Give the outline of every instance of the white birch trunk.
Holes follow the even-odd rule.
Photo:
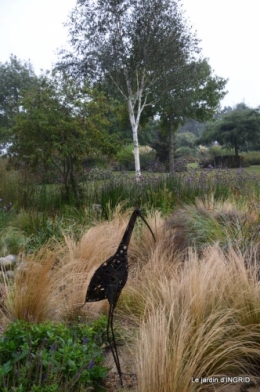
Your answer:
[[[136,125],[132,131],[133,133],[134,155],[135,163],[135,165],[136,177],[140,177],[141,175],[140,160],[139,151],[138,136],[137,127]]]
[[[140,160],[139,153],[138,134],[138,128],[141,111],[139,113],[139,109],[136,118],[135,117],[132,103],[130,99],[128,101],[129,116],[132,130],[134,149],[135,169],[137,181],[141,175]]]
[[[141,114],[145,106],[147,106],[146,103],[147,96],[146,95],[142,103],[143,94],[145,83],[145,69],[142,70],[141,76],[136,73],[136,80],[137,88],[135,93],[132,92],[131,84],[128,75],[127,69],[124,69],[124,73],[127,87],[128,94],[125,94],[121,89],[110,73],[110,76],[113,82],[114,82],[118,89],[126,100],[128,105],[128,112],[132,130],[134,149],[134,154],[136,177],[137,181],[140,179],[141,175],[138,138],[138,130],[140,119]],[[137,105],[136,112],[135,116],[135,108]]]

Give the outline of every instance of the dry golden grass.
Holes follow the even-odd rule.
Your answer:
[[[224,375],[239,375],[243,372],[254,372],[253,361],[260,365],[260,289],[258,267],[256,259],[258,253],[253,247],[246,257],[233,249],[228,249],[225,253],[218,245],[206,246],[198,255],[192,247],[181,253],[177,251],[175,242],[171,243],[172,232],[165,229],[165,222],[158,211],[153,211],[146,218],[156,236],[155,244],[150,233],[141,220],[137,223],[129,249],[129,278],[120,298],[116,311],[117,317],[128,321],[131,337],[134,343],[132,349],[135,358],[139,392],[187,392],[203,390],[204,385],[191,383],[191,378]],[[21,318],[37,322],[47,319],[75,319],[77,314],[84,314],[88,317],[94,317],[107,309],[107,301],[87,304],[81,311],[77,309],[84,301],[89,281],[96,268],[115,252],[127,224],[131,210],[121,214],[117,212],[109,222],[97,222],[94,226],[84,233],[78,242],[67,236],[62,244],[49,244],[28,260],[26,265],[17,272],[13,287],[7,289],[6,308],[11,318]],[[233,211],[233,207],[226,205],[224,212]]]
[[[5,303],[6,310],[11,319],[15,318],[28,320],[34,322],[40,322],[46,319],[72,319],[81,312],[78,307],[84,303],[89,280],[98,266],[115,252],[123,235],[126,226],[128,222],[131,211],[127,211],[123,214],[116,212],[111,222],[98,222],[82,235],[81,239],[77,242],[69,236],[64,236],[64,243],[49,243],[41,248],[39,252],[29,257],[20,264],[16,274],[13,286],[6,286],[7,296]],[[141,235],[146,237],[146,230],[142,231],[143,226],[139,221],[128,252],[133,255],[133,260],[137,259],[141,253],[145,253],[148,245],[153,239],[149,232],[150,238],[145,240],[141,251],[136,243]],[[88,303],[83,311],[87,310],[88,315],[94,315],[107,308],[107,303],[103,301],[95,303]],[[131,273],[135,273],[135,267]]]
[[[260,286],[257,280],[256,267],[246,269],[242,255],[237,255],[232,249],[225,255],[218,246],[205,248],[204,254],[200,257],[190,249],[188,257],[183,264],[183,258],[175,254],[175,263],[168,258],[167,263],[157,255],[158,263],[147,263],[140,272],[140,276],[137,283],[132,290],[132,307],[128,307],[128,311],[132,311],[134,319],[141,329],[136,342],[134,353],[136,360],[140,392],[173,392],[202,390],[205,385],[191,383],[191,378],[216,376],[225,374],[238,375],[249,367],[249,362],[254,359],[260,362]]]
[[[79,306],[83,304],[89,279],[94,270],[99,262],[99,258],[90,255],[94,254],[93,247],[98,243],[91,244],[91,229],[89,238],[83,236],[81,241],[77,245],[72,238],[65,237],[65,243],[61,245],[57,243],[52,251],[48,251],[48,245],[42,248],[40,252],[32,256],[20,265],[16,273],[13,286],[8,288],[7,292],[6,309],[11,318],[15,318],[28,320],[32,322],[40,322],[46,319],[70,319],[80,313]],[[88,306],[89,310],[94,312],[99,310],[103,303],[93,304]],[[82,251],[87,244],[89,240],[89,248],[92,248],[84,257]]]

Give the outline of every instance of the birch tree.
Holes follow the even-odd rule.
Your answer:
[[[198,40],[185,20],[179,0],[77,0],[77,4],[71,14],[67,24],[70,29],[70,42],[73,49],[71,52],[61,51],[62,59],[56,66],[60,69],[64,68],[69,69],[78,76],[89,77],[94,81],[109,77],[111,82],[119,91],[127,106],[133,139],[136,175],[140,177],[140,168],[138,138],[138,129],[142,112],[146,106],[154,105],[160,97],[153,97],[154,88],[161,78],[162,73],[173,72],[186,63],[192,60],[193,56],[199,53]]]

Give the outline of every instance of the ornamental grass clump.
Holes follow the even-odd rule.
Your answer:
[[[235,249],[245,252],[247,248],[260,241],[260,216],[259,209],[256,202],[251,201],[230,199],[225,201],[217,201],[213,198],[205,200],[197,199],[195,204],[187,204],[177,209],[171,217],[166,222],[166,227],[172,231],[171,241],[176,243],[180,249],[184,249],[190,246],[194,246],[199,249],[211,244],[218,243],[222,249],[226,249],[231,246]]]
[[[134,359],[138,380],[138,391],[143,392],[189,392],[205,390],[210,384],[192,383],[192,378],[248,375],[252,378],[260,369],[260,329],[259,240],[259,210],[257,200],[240,197],[222,201],[210,195],[206,198],[196,200],[196,205],[177,205],[173,216],[165,222],[161,211],[156,210],[144,211],[145,217],[156,238],[156,244],[141,221],[137,223],[129,247],[129,276],[115,310],[115,321],[119,319],[126,330],[126,334]],[[77,238],[68,234],[59,242],[53,240],[19,264],[13,284],[6,284],[3,312],[9,320],[19,319],[31,324],[40,324],[46,320],[69,322],[73,326],[80,319],[87,320],[98,317],[107,310],[107,301],[88,303],[82,309],[78,307],[84,304],[88,284],[96,268],[111,255],[115,253],[132,211],[125,204],[115,209],[108,205],[108,221],[96,221],[91,228],[82,232]],[[51,352],[55,352],[54,340]]]
[[[138,377],[138,391],[143,392],[157,392],[202,391],[209,387],[209,383],[204,384],[191,382],[193,378],[248,375],[252,378],[257,374],[260,363],[260,288],[257,277],[258,267],[253,258],[250,268],[246,267],[245,257],[231,249],[225,253],[216,245],[205,248],[200,257],[194,249],[190,248],[184,264],[182,255],[173,257],[175,263],[168,257],[165,263],[164,254],[158,264],[148,262],[141,270],[132,291],[136,303],[141,304],[138,315],[134,312],[134,321],[140,327],[135,343],[134,355],[136,360]],[[157,267],[158,274],[153,274]],[[131,314],[131,305],[128,310]]]
[[[107,301],[103,301],[87,304],[83,310],[79,310],[80,306],[84,304],[87,288],[91,277],[96,269],[102,262],[115,253],[128,221],[130,210],[121,213],[120,207],[111,217],[111,221],[98,222],[86,231],[77,239],[73,236],[65,235],[63,241],[59,242],[52,240],[33,253],[27,256],[23,261],[18,264],[13,284],[7,285],[6,290],[5,311],[8,317],[38,323],[47,319],[56,320],[73,320],[82,312],[94,317],[107,308]],[[130,253],[133,248],[133,261],[140,253],[147,254],[145,246],[137,251],[140,238],[145,238],[147,233],[140,221],[136,226],[135,232],[130,245]],[[148,235],[144,243],[149,244],[151,240]]]

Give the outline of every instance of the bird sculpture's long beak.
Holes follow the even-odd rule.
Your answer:
[[[153,232],[149,225],[143,216],[141,214],[139,215],[140,217],[144,222],[147,226],[151,233],[155,242],[156,242],[156,240]]]

